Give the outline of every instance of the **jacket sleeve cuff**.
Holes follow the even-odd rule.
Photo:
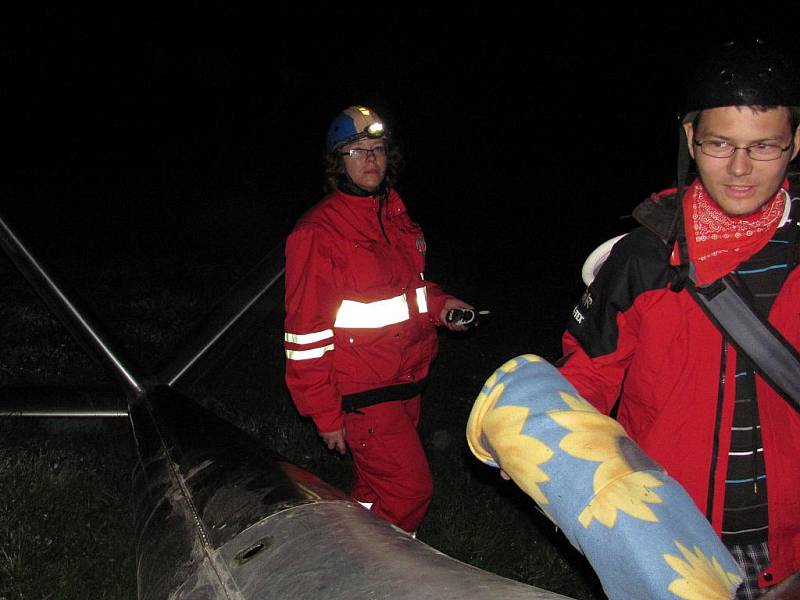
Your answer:
[[[442,325],[442,321],[440,318],[441,312],[444,307],[447,300],[455,297],[443,291],[438,285],[431,282],[427,282],[428,293],[429,315],[432,322],[437,326]]]
[[[319,433],[329,433],[341,430],[344,426],[344,416],[341,410],[313,414],[312,418],[316,426]]]

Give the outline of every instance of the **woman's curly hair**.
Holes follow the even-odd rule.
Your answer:
[[[344,158],[339,151],[326,151],[323,156],[324,174],[324,188],[326,193],[330,193],[338,189],[341,176],[346,173]],[[404,165],[404,160],[400,149],[387,138],[383,138],[387,148],[387,165],[385,179],[388,187],[394,187],[397,181],[399,175]]]

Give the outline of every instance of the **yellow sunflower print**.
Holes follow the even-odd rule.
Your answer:
[[[556,423],[572,432],[564,436],[558,445],[562,450],[579,459],[601,463],[596,470],[593,479],[594,496],[578,518],[585,529],[595,519],[610,529],[615,526],[618,509],[637,519],[658,523],[658,518],[648,505],[663,501],[652,489],[663,485],[661,481],[645,471],[638,471],[630,466],[621,452],[620,440],[628,441],[628,437],[621,425],[611,418],[601,414],[582,398],[563,392],[560,396],[571,410],[549,412],[548,414]]]
[[[675,544],[683,556],[683,559],[675,555],[664,553],[663,558],[673,570],[681,576],[670,583],[668,590],[677,596],[686,600],[694,600],[729,599],[742,580],[739,576],[734,573],[726,572],[714,556],[710,561],[696,545],[691,552],[679,542],[675,541]]]
[[[549,477],[539,466],[552,458],[554,451],[540,440],[520,433],[530,413],[530,409],[519,406],[507,406],[495,407],[505,389],[504,383],[498,381],[502,375],[514,372],[521,363],[517,361],[538,362],[543,360],[534,355],[523,355],[504,364],[488,379],[477,399],[468,424],[468,440],[473,453],[481,460],[492,460],[492,454],[480,446],[481,433],[490,442],[495,451],[494,455],[504,457],[501,467],[538,505],[545,505],[549,502],[539,484],[549,481]]]

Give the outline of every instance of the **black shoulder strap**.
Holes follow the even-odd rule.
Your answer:
[[[696,286],[694,265],[686,258],[688,265],[688,280],[686,288],[715,325],[734,346],[750,358],[759,374],[794,408],[800,412],[800,354],[769,322],[754,311],[731,276],[727,275],[707,286],[701,287]],[[795,202],[790,214],[791,222],[789,258],[790,267],[797,264],[798,241],[800,202]]]
[[[715,325],[734,346],[750,358],[759,374],[794,408],[800,412],[800,355],[770,323],[759,316],[751,307],[728,275],[707,286],[698,288],[692,283],[685,287]],[[690,268],[690,280],[694,280],[693,264]]]

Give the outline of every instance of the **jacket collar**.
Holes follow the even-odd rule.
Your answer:
[[[674,225],[675,213],[677,209],[676,193],[673,189],[671,194],[655,195],[639,204],[634,210],[632,214],[634,219],[642,225],[654,233],[661,239],[665,241],[669,240],[673,234],[672,229]]]
[[[370,192],[363,189],[354,184],[350,178],[345,174],[340,174],[337,186],[339,190],[348,195],[363,197],[370,197],[385,198],[388,194],[389,188],[386,179],[383,180],[379,188],[373,192]]]

